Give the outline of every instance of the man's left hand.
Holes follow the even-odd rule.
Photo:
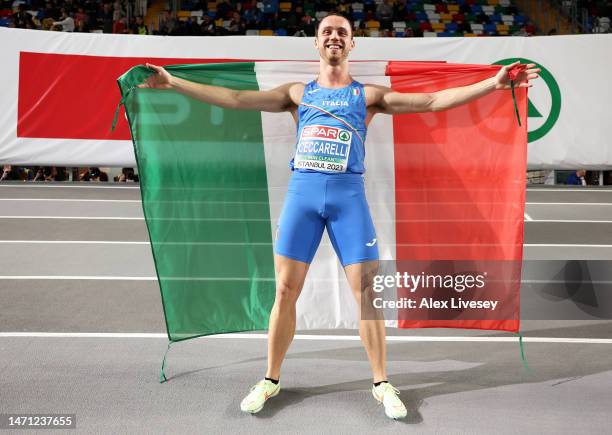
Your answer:
[[[503,66],[499,71],[495,77],[496,90],[503,89],[511,89],[509,72],[515,68],[523,68],[516,74],[515,83],[515,87],[532,87],[533,85],[529,83],[529,80],[533,80],[539,77],[540,68],[535,68],[535,64],[522,64],[518,61],[511,64]]]

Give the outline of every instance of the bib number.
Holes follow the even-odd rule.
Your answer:
[[[294,160],[294,168],[299,169],[309,169],[327,172],[346,172],[347,169],[352,137],[352,132],[343,128],[315,125],[310,125],[303,128],[296,148],[296,152]]]

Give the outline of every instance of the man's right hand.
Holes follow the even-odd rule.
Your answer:
[[[139,88],[164,89],[172,89],[172,76],[162,67],[147,63],[146,64],[147,67],[156,71],[148,77],[143,84],[138,85]]]

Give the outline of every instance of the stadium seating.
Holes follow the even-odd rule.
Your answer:
[[[527,32],[532,34],[535,30],[532,25],[527,26],[528,21],[526,16],[516,12],[510,0],[450,0],[446,1],[424,0],[406,0],[405,9],[393,18],[391,27],[393,36],[404,37],[407,33],[417,36],[435,36],[439,37],[462,36],[487,36],[512,35],[520,31],[523,26],[527,27]],[[357,29],[359,24],[365,22],[367,31],[370,36],[388,36],[387,23],[382,23],[376,19],[376,8],[384,0],[351,0],[353,2],[340,4],[339,9],[349,11]],[[208,15],[219,29],[229,29],[228,16],[220,17],[217,9],[227,11],[227,4],[223,10],[218,1],[210,1],[184,0],[183,5],[184,9],[177,12],[177,19],[187,27],[187,21],[201,23],[204,15]],[[249,35],[279,35],[294,34],[296,27],[295,22],[292,28],[286,28],[286,23],[274,28],[275,21],[267,19],[263,22],[247,21],[245,33]],[[277,3],[278,7],[259,1],[254,6],[264,13],[271,8],[280,12],[280,18],[285,19],[294,11],[294,2],[282,0]],[[323,3],[310,1],[303,4],[303,10],[317,20],[324,18],[329,10],[318,10]],[[13,9],[5,8],[0,11],[0,25],[10,25]],[[610,19],[603,18],[599,21],[598,31],[610,31]],[[60,4],[65,0],[58,0]]]

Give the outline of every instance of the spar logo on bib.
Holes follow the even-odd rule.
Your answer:
[[[298,169],[306,169],[327,172],[346,172],[350,150],[352,134],[348,131],[341,128],[318,125],[311,125],[303,128],[296,147],[296,152],[294,160],[294,167]]]
[[[542,80],[538,80],[536,85],[529,89],[528,110],[529,125],[528,138],[528,142],[533,142],[545,136],[555,126],[560,114],[562,101],[560,89],[558,84],[551,72],[539,63],[529,59],[523,58],[508,58],[497,61],[493,64],[498,65],[507,65],[519,60],[522,63],[532,63],[541,69],[540,76]]]

